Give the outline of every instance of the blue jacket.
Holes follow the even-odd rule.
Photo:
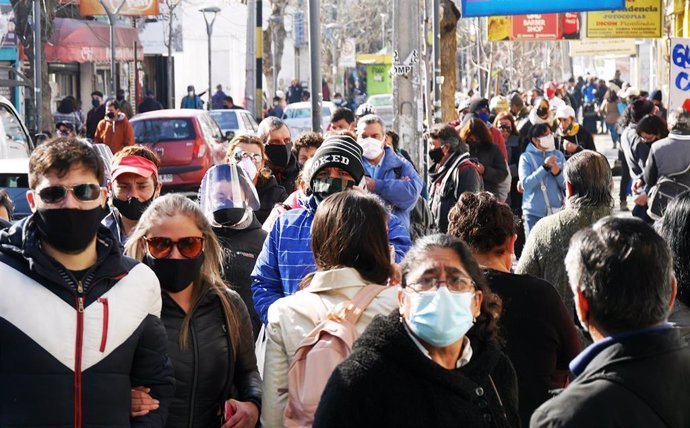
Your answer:
[[[263,323],[267,324],[267,314],[269,306],[278,299],[293,294],[299,290],[299,285],[303,278],[310,273],[317,271],[311,248],[311,226],[317,206],[316,201],[312,195],[306,203],[304,208],[293,209],[285,212],[278,218],[265,241],[251,276],[251,283],[254,305]],[[396,254],[396,262],[400,262],[411,246],[409,234],[399,222],[395,216],[390,216],[388,233],[390,244],[394,246]]]
[[[391,207],[392,213],[409,232],[410,225],[410,212],[415,206],[423,187],[423,181],[410,163],[402,157],[397,155],[391,147],[385,146],[385,153],[380,165],[372,166],[367,159],[363,159],[363,164],[366,172],[375,182],[374,190],[369,190],[378,195]],[[401,180],[402,177],[408,177],[410,180]]]
[[[180,109],[203,109],[203,102],[198,95],[190,96],[188,95],[182,98]]]
[[[548,215],[543,193],[541,189],[542,180],[546,186],[546,191],[552,208],[558,208],[562,207],[564,203],[565,181],[563,171],[565,160],[563,153],[557,150],[543,152],[537,149],[531,142],[527,147],[526,151],[520,157],[518,169],[520,180],[524,189],[522,207],[523,213],[540,217],[544,217]],[[552,155],[556,156],[557,162],[561,169],[561,173],[555,176],[549,171],[542,167],[545,159]]]

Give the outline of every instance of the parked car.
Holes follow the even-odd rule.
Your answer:
[[[249,133],[250,134],[256,134],[258,129],[258,125],[251,113],[249,111],[241,109],[220,109],[209,111],[209,115],[217,122],[227,140],[231,140],[236,135]]]
[[[283,119],[290,130],[293,140],[302,133],[309,132],[312,130],[312,106],[310,101],[288,104],[284,110]],[[336,106],[331,102],[322,102],[322,126],[324,131],[330,123],[330,117]]]
[[[371,104],[376,110],[376,114],[382,119],[387,129],[392,129],[393,123],[393,98],[392,94],[380,94],[378,95],[372,95],[367,99],[367,103]]]
[[[11,102],[4,97],[0,96],[0,159],[19,158],[28,158],[34,146],[28,131]]]
[[[227,144],[219,126],[206,111],[191,109],[168,109],[149,112],[133,116],[131,122],[134,130],[135,142],[146,146],[157,154],[161,161],[160,177],[164,192],[180,192],[191,196],[196,195],[202,179],[207,170],[216,163],[222,162]]]

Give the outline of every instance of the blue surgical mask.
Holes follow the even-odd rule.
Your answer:
[[[488,112],[482,111],[481,113],[480,111],[478,115],[480,119],[481,120],[486,123],[490,122],[489,121],[490,116]]]
[[[474,319],[471,308],[474,292],[451,292],[445,287],[441,287],[435,292],[418,293],[412,292],[407,294],[411,304],[409,317],[406,321],[410,329],[421,339],[431,345],[438,347],[446,347],[460,340],[474,324]]]

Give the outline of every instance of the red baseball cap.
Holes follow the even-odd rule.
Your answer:
[[[120,175],[126,173],[132,173],[147,178],[153,175],[157,180],[158,176],[158,169],[153,162],[143,157],[134,155],[121,158],[119,162],[113,165],[111,173],[112,179],[115,180]]]

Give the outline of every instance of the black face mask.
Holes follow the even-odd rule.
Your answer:
[[[266,145],[265,148],[266,154],[269,159],[274,166],[279,167],[287,167],[289,160],[290,148],[286,145]]]
[[[33,217],[36,223],[39,233],[44,241],[59,251],[68,254],[77,254],[81,252],[92,242],[96,235],[101,219],[103,213],[103,209],[100,205],[95,208],[90,210],[70,209],[63,208],[51,209],[40,208],[36,212]]]
[[[548,114],[548,108],[538,108],[537,111],[537,115],[540,117],[547,116]]]
[[[204,260],[203,252],[195,258],[189,259],[174,259],[166,258],[158,259],[154,258],[147,253],[144,257],[144,263],[151,268],[159,280],[161,288],[172,293],[177,293],[187,288],[192,282],[199,272]]]
[[[433,163],[438,163],[443,159],[444,155],[442,148],[438,147],[440,148],[435,148],[429,151],[428,155],[430,159]]]
[[[115,114],[111,112],[108,112],[106,115],[108,118],[113,119],[115,118]]]
[[[331,195],[345,190],[350,189],[355,185],[354,181],[343,179],[327,177],[329,178],[314,178],[312,185],[312,191],[316,199],[319,203]]]
[[[136,197],[131,197],[126,200],[121,200],[115,197],[112,198],[112,204],[117,208],[121,215],[128,219],[133,220],[139,220],[144,212],[152,202],[154,197],[152,196],[151,198],[141,203]]]
[[[213,212],[213,216],[216,223],[226,226],[230,226],[234,225],[238,223],[243,219],[245,212],[245,208],[224,208]]]

